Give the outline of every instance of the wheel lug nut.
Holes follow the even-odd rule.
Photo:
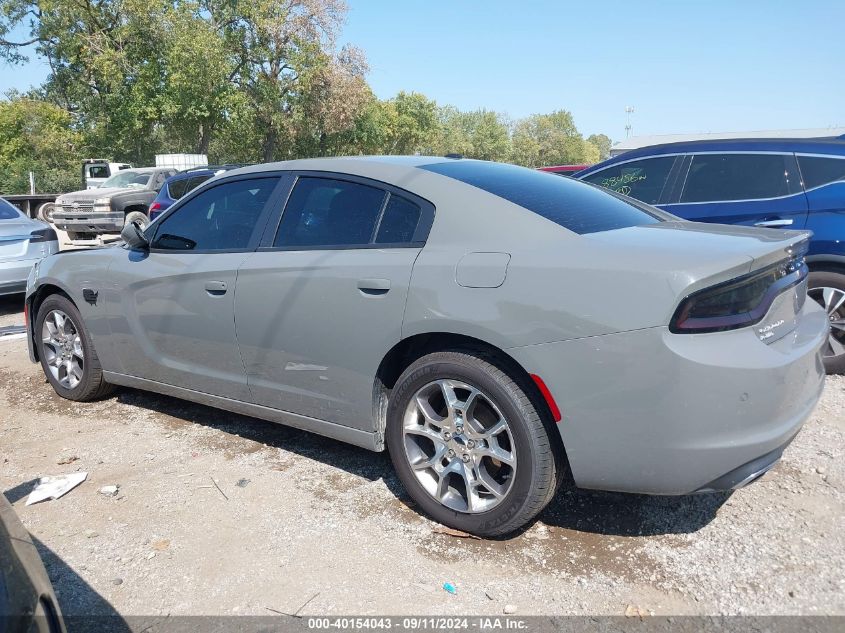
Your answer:
[[[449,449],[447,453],[447,454],[451,459],[451,457],[455,457],[456,452],[452,449]]]
[[[467,443],[467,448],[471,449],[475,448],[475,442],[472,440],[468,440]]]
[[[447,440],[451,439],[452,435],[449,431],[444,431],[443,435],[446,440]]]
[[[468,454],[463,454],[462,457],[462,459],[464,463],[468,463],[470,460],[470,455]]]

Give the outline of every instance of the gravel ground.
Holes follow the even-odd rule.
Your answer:
[[[501,614],[507,604],[519,614],[661,614],[845,614],[845,462],[843,458],[845,379],[829,377],[821,404],[777,466],[754,485],[733,494],[665,498],[563,490],[535,523],[518,536],[494,541],[458,538],[436,533],[437,525],[418,514],[394,477],[387,457],[303,432],[177,400],[127,389],[98,404],[76,404],[57,398],[38,368],[27,361],[25,340],[0,340],[0,485],[40,548],[66,614],[291,614],[307,602],[301,614]],[[61,499],[24,507],[25,498],[40,475],[88,471],[88,480]],[[0,325],[22,324],[21,298],[0,299]],[[117,496],[107,497],[98,491],[106,485],[119,485]],[[441,589],[447,580],[458,588],[455,596]]]

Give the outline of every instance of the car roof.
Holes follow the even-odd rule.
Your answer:
[[[724,151],[737,152],[747,151],[756,152],[779,152],[818,153],[845,156],[845,140],[841,137],[827,137],[823,138],[752,138],[686,141],[649,146],[628,151],[586,169],[583,173],[591,173],[602,167],[643,157],[684,153]]]

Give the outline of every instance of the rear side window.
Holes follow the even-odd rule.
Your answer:
[[[395,194],[391,194],[380,221],[375,242],[380,244],[401,243],[411,242],[421,216],[421,209],[419,205]]]
[[[208,189],[189,200],[160,222],[151,247],[158,249],[184,251],[225,251],[247,249],[257,228],[259,218],[274,188],[278,182],[278,178],[258,178],[227,182]]]
[[[371,242],[388,192],[381,189],[353,182],[318,177],[299,177],[286,205],[274,243],[278,247],[361,246]]]
[[[680,202],[706,202],[763,199],[789,195],[788,166],[785,155],[774,154],[698,154],[693,156]]]
[[[172,181],[168,183],[167,187],[170,198],[177,200],[183,196],[186,193],[188,180],[186,177],[181,179]]]
[[[658,203],[676,158],[672,156],[664,156],[616,164],[584,177],[585,181],[602,186],[615,192],[632,197],[648,204],[654,204]]]
[[[845,158],[828,158],[820,157],[798,156],[798,160],[805,189],[810,189],[834,182],[845,180]]]
[[[659,222],[659,218],[621,199],[571,178],[562,178],[548,173],[501,163],[466,160],[457,160],[424,165],[419,168],[452,178],[483,190],[507,200],[556,223],[576,233],[582,234],[616,229]]]

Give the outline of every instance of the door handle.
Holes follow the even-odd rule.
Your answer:
[[[208,294],[214,296],[220,296],[224,295],[227,291],[227,284],[222,281],[207,281],[205,284],[205,289]]]
[[[755,226],[762,227],[775,228],[791,226],[793,223],[793,219],[775,219],[755,223]]]
[[[380,296],[386,294],[390,288],[390,279],[373,278],[371,279],[362,279],[358,281],[357,286],[358,288],[363,294],[371,296]]]

